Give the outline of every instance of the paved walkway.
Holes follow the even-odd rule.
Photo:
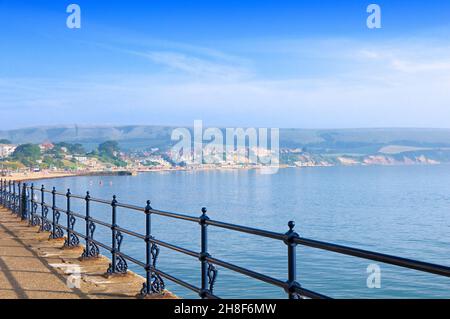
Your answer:
[[[142,277],[130,272],[126,275],[107,278],[104,274],[109,264],[109,260],[104,257],[88,261],[79,261],[83,248],[69,249],[63,249],[63,240],[48,240],[49,233],[40,233],[37,227],[30,227],[8,211],[0,207],[0,299],[76,299],[121,298],[136,298],[144,280]],[[174,296],[167,292],[165,298],[173,298]],[[77,288],[71,288],[75,283]]]

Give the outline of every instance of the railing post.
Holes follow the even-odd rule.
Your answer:
[[[6,178],[3,182],[3,205],[6,209],[7,207],[7,183]]]
[[[7,207],[7,182],[8,181],[4,180],[3,185],[4,185],[3,190],[3,205],[6,209]]]
[[[19,216],[20,208],[20,200],[21,186],[21,182],[19,181],[15,183],[15,185],[17,188],[18,189],[14,192],[16,193],[15,198],[15,213],[18,217]]]
[[[51,193],[52,195],[52,218],[51,233],[49,237],[51,239],[59,239],[64,237],[64,234],[60,226],[58,226],[59,221],[60,217],[60,213],[57,209],[56,202],[56,189],[54,186]]]
[[[0,202],[3,207],[4,205],[4,194],[5,192],[4,181],[5,180],[1,179],[0,186],[0,191],[1,189],[0,196]]]
[[[6,209],[7,207],[7,181],[5,180],[4,179],[3,186],[4,184],[3,189],[3,205]]]
[[[32,226],[37,226],[38,224],[36,215],[37,209],[37,203],[35,199],[34,185],[32,182],[31,187],[31,192],[30,211],[31,209],[29,224]]]
[[[19,181],[17,182],[15,182],[15,188],[16,186],[17,190],[15,190],[15,196],[14,213],[17,215],[19,215],[20,209],[20,193],[21,187],[20,189],[21,182]]]
[[[52,228],[51,237],[52,239],[56,239],[56,200],[56,189],[54,186],[52,189]]]
[[[4,180],[2,180],[2,206],[6,208],[6,179]]]
[[[86,245],[81,258],[86,259],[91,258],[95,258],[99,256],[99,249],[97,245],[93,242],[92,242],[96,226],[91,220],[90,213],[90,205],[91,197],[89,192],[87,192],[85,198],[85,227],[86,241]]]
[[[212,294],[217,275],[217,270],[214,265],[210,264],[206,259],[210,256],[208,252],[208,245],[207,226],[208,228],[207,222],[209,219],[206,208],[202,208],[202,216],[200,217],[201,235],[201,250],[199,259],[201,263],[201,289],[199,295],[202,299],[206,299],[208,294],[210,293]]]
[[[21,185],[22,185],[21,181],[18,181],[17,184],[17,189],[16,204],[16,208],[15,212],[18,217],[20,217],[21,207]]]
[[[13,189],[11,205],[11,209],[13,214],[17,213],[16,212],[16,182],[14,181],[13,180],[12,185]]]
[[[2,207],[3,205],[5,208],[5,203],[6,187],[6,180],[2,180],[1,186],[2,190],[1,196],[2,200],[1,198]]]
[[[14,212],[17,216],[19,214],[20,208],[20,180],[18,183],[17,181],[13,184],[15,184],[15,188],[14,193],[15,191],[15,196],[14,201],[15,199],[14,208]]]
[[[4,207],[7,208],[8,206],[8,183],[5,179],[4,186]]]
[[[73,233],[74,227],[76,221],[75,217],[72,216],[71,207],[71,194],[70,189],[68,189],[66,195],[66,201],[67,223],[67,237],[64,246],[68,248],[71,248],[79,246],[79,238]]]
[[[117,229],[116,231],[117,225],[117,215],[116,217],[117,209],[117,198],[115,194],[111,203],[112,211],[112,224],[111,228],[112,234],[112,258],[111,273],[116,273],[117,253]]]
[[[289,299],[301,299],[300,294],[295,290],[301,287],[297,281],[296,274],[296,249],[297,243],[293,240],[300,237],[294,230],[295,226],[295,221],[290,221],[288,224],[289,230],[286,234],[287,238],[286,237],[285,243],[288,248],[288,276],[287,287],[286,292],[288,293]]]
[[[111,204],[112,210],[112,223],[111,227],[112,235],[112,264],[111,262],[107,271],[107,274],[111,275],[118,274],[126,274],[128,267],[126,260],[118,254],[120,251],[121,243],[122,245],[123,236],[120,231],[117,230],[118,225],[117,224],[117,198],[114,194]]]
[[[8,181],[8,208],[10,211],[11,207],[11,202],[12,188],[11,181]]]
[[[5,184],[5,208],[9,209],[9,192],[10,186],[9,181],[6,181]]]
[[[0,179],[0,205],[3,205],[3,198],[2,200],[3,192],[3,179]]]
[[[5,180],[2,179],[0,185],[1,191],[0,195],[1,205],[4,206],[5,206]]]
[[[3,205],[3,179],[0,179],[0,205],[4,206]]]
[[[41,194],[41,204],[40,202],[41,208],[41,216],[40,231],[44,231],[45,227],[46,214],[45,209],[45,187],[46,186],[42,185],[40,190]]]
[[[6,209],[7,205],[6,197],[7,193],[7,184],[6,180],[7,179],[3,180],[3,194],[2,198],[3,196],[2,204]]]
[[[34,214],[33,210],[34,206],[34,183],[31,183],[30,190],[30,221],[29,221],[31,226],[33,220]]]
[[[8,181],[8,208],[10,211],[11,207],[11,181]]]
[[[157,259],[159,255],[159,248],[152,240],[154,239],[151,233],[151,217],[152,211],[151,202],[149,199],[145,208],[146,222],[146,234],[145,238],[146,248],[146,264],[145,268],[146,272],[146,281],[143,285],[143,287],[141,290],[141,296],[144,297],[150,294],[157,293],[162,294],[165,288],[165,284],[163,280],[160,275],[155,272]]]
[[[201,266],[201,287],[200,296],[202,299],[206,298],[207,286],[208,286],[207,269],[207,263],[206,258],[209,256],[207,250],[208,241],[207,234],[207,226],[206,221],[210,219],[206,216],[207,210],[206,208],[202,208],[202,216],[200,217],[201,233],[201,252],[200,256]]]
[[[22,184],[21,202],[21,220],[24,221],[27,219],[27,184],[25,183]]]
[[[151,245],[152,247],[151,238],[152,240],[151,231],[151,212],[152,208],[151,205],[151,201],[147,201],[147,204],[145,209],[146,221],[146,236],[145,240],[146,244],[146,268],[145,266],[146,274],[146,281],[141,292],[141,295],[145,296],[152,293],[152,288],[151,290],[152,284],[152,269]]]
[[[8,206],[8,184],[6,180],[4,182],[4,188],[3,190],[4,194],[4,198],[3,205],[6,209]]]
[[[5,185],[4,190],[4,195],[5,193],[4,200],[4,207],[7,208],[8,208],[9,202],[8,198],[9,196],[9,186],[8,181],[5,180],[4,187]]]
[[[71,232],[70,227],[71,229],[71,202],[70,197],[71,199],[71,194],[70,189],[68,189],[66,195],[66,217],[67,235],[67,246],[71,247],[70,246],[70,242]]]
[[[16,211],[17,216],[19,217],[21,216],[22,206],[22,199],[21,195],[22,191],[22,184],[19,180],[18,185],[18,195],[16,200],[17,204]]]
[[[20,180],[17,184],[17,191],[16,204],[16,208],[15,212],[18,217],[20,216],[21,208],[21,184]]]
[[[86,238],[85,245],[86,243],[85,251],[82,256],[82,257],[86,258],[88,257],[88,253],[90,249],[90,240],[89,236],[90,232],[89,230],[90,218],[90,193],[88,192],[86,193],[85,202],[85,232]]]
[[[3,207],[7,208],[6,194],[7,196],[7,184],[6,180],[7,179],[3,180],[3,187],[2,194],[3,192],[2,196],[3,200],[2,198],[2,203]]]
[[[89,239],[90,239],[89,233],[90,213],[90,193],[88,192],[87,191],[85,199],[86,205],[86,212],[85,210],[86,215],[85,216],[86,225],[85,231],[86,229],[86,250],[89,251],[89,247],[90,243]]]

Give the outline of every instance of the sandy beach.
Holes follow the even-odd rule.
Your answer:
[[[13,173],[7,176],[4,176],[0,177],[2,179],[8,181],[27,181],[44,179],[55,178],[60,178],[65,177],[76,176],[79,174],[68,172],[48,172],[45,171],[41,172],[35,172],[17,173]]]

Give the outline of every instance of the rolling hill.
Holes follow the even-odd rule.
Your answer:
[[[332,153],[371,154],[376,153],[383,149],[395,152],[396,148],[400,150],[420,152],[421,148],[429,152],[437,149],[441,150],[450,148],[450,129],[423,129],[382,128],[378,129],[337,129],[323,130],[301,129],[280,129],[280,148],[302,148],[312,153]],[[159,148],[164,149],[172,145],[171,134],[174,127],[166,126],[152,126],[132,125],[130,126],[68,126],[36,127],[4,131],[0,131],[0,139],[7,139],[16,144],[51,142],[61,142],[80,143],[89,149],[107,140],[115,140],[119,142],[121,147],[127,150],[151,148]]]

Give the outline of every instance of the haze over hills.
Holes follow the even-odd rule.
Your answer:
[[[348,152],[365,154],[376,152],[384,147],[395,146],[409,147],[404,150],[436,148],[450,148],[450,129],[378,128],[373,129],[280,129],[280,148],[306,148],[312,151],[327,152]],[[130,125],[128,126],[62,126],[34,127],[4,131],[0,131],[0,139],[7,139],[16,144],[52,142],[63,142],[80,143],[89,148],[108,140],[114,140],[119,142],[122,148],[129,150],[150,148],[167,148],[174,143],[171,139],[172,130],[176,127],[164,126],[152,126]]]

